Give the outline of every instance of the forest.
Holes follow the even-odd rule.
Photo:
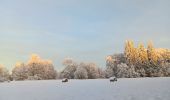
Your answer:
[[[35,54],[31,55],[30,59],[25,63],[21,62],[17,62],[11,71],[10,71],[2,65],[0,65],[0,82],[16,80],[14,81],[21,80],[43,80],[60,79],[64,78],[73,79],[91,79],[104,78],[108,78],[113,76],[119,78],[127,78],[148,77],[169,77],[170,75],[170,51],[169,49],[159,48],[154,48],[153,43],[149,42],[146,49],[142,43],[140,43],[136,48],[133,41],[129,40],[125,42],[124,51],[123,53],[115,54],[107,56],[106,57],[106,66],[103,68],[98,67],[95,63],[76,62],[71,58],[65,58],[63,62],[62,63],[64,67],[65,68],[61,71],[57,71],[54,66],[51,60],[45,60]]]

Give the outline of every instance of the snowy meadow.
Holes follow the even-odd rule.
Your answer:
[[[73,79],[66,83],[62,83],[61,80],[47,80],[27,81],[15,81],[0,83],[0,100],[169,100],[170,96],[170,78],[122,78],[115,82],[111,82],[110,83],[108,79],[97,79],[79,80]]]

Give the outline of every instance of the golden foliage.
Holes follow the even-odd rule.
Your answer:
[[[129,40],[130,41],[126,41],[125,48],[125,56],[128,63],[129,64],[131,65],[136,63],[137,62],[138,54],[138,49],[134,47],[134,45],[133,41]]]
[[[107,56],[106,59],[106,61],[110,61],[108,62],[112,61],[112,57],[111,56]]]
[[[28,64],[34,63],[45,64],[52,64],[52,61],[50,60],[46,60],[42,59],[36,54],[32,54],[28,62]]]
[[[155,49],[152,42],[149,42],[146,50],[144,46],[141,42],[138,46],[138,48],[135,48],[134,45],[133,41],[129,40],[127,42],[126,40],[125,47],[125,52],[126,62],[131,65],[146,64],[152,64],[156,65],[161,63],[163,62],[167,62],[165,61],[170,60],[170,50],[168,49],[158,48],[160,49]]]

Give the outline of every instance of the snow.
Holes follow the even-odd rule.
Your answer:
[[[30,81],[13,81],[9,83],[0,83],[0,100],[170,100],[170,78],[134,78],[128,79],[123,78],[117,80],[119,81],[115,82],[110,82],[109,79],[101,79],[81,80],[70,80],[66,83],[62,83],[61,80]]]

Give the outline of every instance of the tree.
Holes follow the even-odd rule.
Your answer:
[[[63,71],[61,71],[60,76],[61,78],[65,78],[72,79],[74,78],[74,74],[78,66],[79,65],[70,58],[66,58],[65,60],[64,58],[63,64],[65,67]]]
[[[126,62],[128,65],[132,65],[137,63],[137,59],[138,55],[137,50],[134,46],[134,42],[129,40],[127,42],[126,40],[125,47],[124,55],[125,53]]]
[[[117,73],[117,77],[120,78],[132,78],[139,77],[139,74],[136,72],[135,71],[134,66],[130,66],[130,67],[125,64],[126,63],[122,63],[118,65]]]
[[[80,67],[80,65],[76,70],[74,74],[74,78],[77,79],[88,79],[88,74],[85,68],[84,67]]]
[[[124,54],[121,53],[117,54],[111,55],[106,58],[106,68],[105,73],[106,71],[106,77],[108,78],[114,76],[116,77],[117,75],[117,65],[123,63],[125,63],[125,59]]]
[[[141,77],[146,77],[144,76],[150,77],[154,77],[161,76],[165,75],[163,73],[167,71],[163,71],[164,67],[161,67],[161,66],[166,64],[164,63],[169,63],[170,59],[170,50],[161,48],[154,48],[153,43],[151,42],[148,43],[147,49],[144,48],[143,44],[139,44],[137,49],[134,46],[133,41],[127,41],[125,45],[125,54],[124,52],[126,59],[126,64],[127,62],[128,66],[132,66],[132,64],[135,68],[135,71],[140,74]]]
[[[45,61],[43,65],[45,66],[43,66],[45,71],[44,73],[45,75],[45,79],[55,79],[57,76],[57,71],[55,70],[53,65],[51,61]]]
[[[18,62],[17,64],[16,62],[16,64],[12,71],[12,78],[15,80],[24,80],[28,79],[28,70],[27,66],[23,63]]]
[[[106,64],[105,77],[109,78],[113,76],[115,76],[115,70],[114,59],[113,61],[112,56],[107,56],[106,60]]]
[[[153,44],[154,43],[150,42],[149,41],[147,49],[148,59],[151,65],[157,66],[158,64],[158,62],[159,58],[157,53],[154,47],[153,48]]]
[[[107,67],[105,71],[105,77],[107,78],[111,78],[109,77],[115,76],[115,75],[112,68],[108,67]]]
[[[162,71],[161,76],[163,73],[163,76],[169,77],[170,75],[170,63],[168,62],[167,62],[161,65],[161,73]]]
[[[57,72],[54,68],[53,63],[52,65],[52,61],[48,60],[44,60],[42,59],[37,55],[33,54],[28,62],[27,67],[28,65],[28,73],[30,77],[34,77],[34,75],[36,80],[37,78],[41,80],[42,79],[55,79],[57,74]]]
[[[0,82],[8,81],[9,79],[9,73],[7,69],[2,65],[0,65]]]
[[[80,66],[85,68],[88,74],[88,78],[91,79],[99,78],[99,75],[97,67],[95,63],[86,63],[88,64],[84,63],[80,63]]]
[[[148,59],[147,50],[145,49],[143,44],[139,44],[138,47],[138,56],[137,60],[138,58],[138,62],[141,66],[142,65],[148,64]]]
[[[103,69],[99,68],[98,67],[98,71],[99,77],[97,78],[105,78],[105,71]]]
[[[60,78],[70,78],[68,79],[79,78],[79,79],[82,78],[80,79],[84,78],[95,79],[95,78],[104,77],[104,74],[100,68],[99,70],[95,63],[83,63],[83,62],[79,64],[80,63],[75,62],[70,58],[66,58],[65,60],[64,58],[63,65],[67,67],[64,68],[64,70],[62,70],[60,74]],[[85,71],[83,74],[82,71]],[[87,72],[87,76],[86,78],[86,74]]]

